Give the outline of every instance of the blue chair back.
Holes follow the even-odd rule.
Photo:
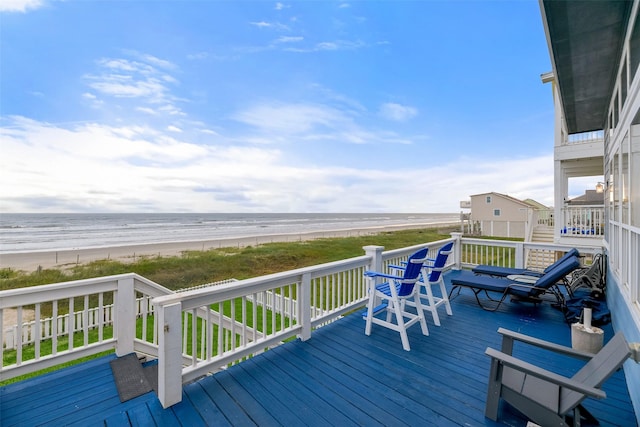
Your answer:
[[[549,271],[543,276],[534,283],[536,288],[548,289],[569,274],[580,267],[580,261],[576,256],[572,256],[561,263],[554,268]]]
[[[438,281],[441,275],[447,261],[448,257],[453,251],[453,242],[449,242],[440,248],[435,259],[433,266],[432,265],[428,280],[429,282],[434,283]]]
[[[575,248],[573,248],[567,252],[559,259],[555,262],[548,266],[544,269],[544,273],[548,273],[548,272],[562,263],[573,256],[578,257],[579,255],[579,251]]]
[[[401,281],[401,285],[398,290],[398,296],[405,296],[410,295],[413,291],[414,286],[418,279],[423,265],[426,259],[428,251],[427,247],[419,250],[410,256],[409,256],[402,280]]]

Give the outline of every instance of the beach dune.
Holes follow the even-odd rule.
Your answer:
[[[201,251],[226,247],[244,247],[276,242],[289,242],[302,241],[323,238],[372,235],[387,231],[394,231],[406,229],[418,229],[458,225],[450,223],[436,224],[413,224],[363,228],[359,229],[348,229],[302,233],[264,235],[245,237],[239,237],[210,240],[155,243],[120,246],[85,248],[48,251],[9,253],[0,254],[0,268],[8,268],[25,271],[35,271],[41,268],[64,268],[99,260],[109,259],[124,262],[134,262],[141,257],[166,256],[175,256],[180,255],[185,251]]]

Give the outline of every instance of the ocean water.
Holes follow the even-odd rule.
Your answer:
[[[283,234],[330,231],[399,225],[413,225],[449,223],[459,221],[459,214],[426,213],[422,214],[367,214],[345,213],[295,214],[201,214],[195,213],[111,214],[0,214],[0,253],[30,252],[132,245],[136,244],[209,240]]]

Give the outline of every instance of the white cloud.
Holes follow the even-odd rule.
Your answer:
[[[123,115],[128,114],[127,105],[121,102],[128,100],[132,105],[133,110],[154,116],[162,114],[173,116],[186,116],[178,105],[179,99],[172,94],[172,89],[180,82],[173,76],[164,71],[178,68],[172,63],[154,56],[133,51],[125,52],[135,58],[102,58],[96,61],[97,68],[93,73],[89,73],[84,76],[84,80],[94,93],[87,92],[82,96],[86,99],[94,101],[92,107],[97,108],[105,108],[109,105],[110,113],[120,110]],[[107,104],[106,101],[116,101],[118,105]],[[102,99],[98,100],[96,94],[100,95]]]
[[[114,127],[97,124],[85,124],[64,128],[21,117],[10,117],[0,129],[3,145],[3,155],[0,159],[0,197],[6,212],[100,211],[219,211],[236,212],[259,211],[286,212],[393,211],[416,212],[457,212],[459,200],[467,200],[469,195],[490,191],[497,191],[521,198],[531,197],[545,204],[552,204],[553,172],[553,155],[529,159],[483,159],[479,158],[443,159],[431,166],[390,169],[384,163],[371,165],[364,169],[313,163],[312,158],[305,164],[286,164],[284,154],[273,146],[201,145],[172,138],[169,131],[162,132],[143,126]],[[401,188],[419,188],[419,197],[407,198]]]
[[[379,112],[380,116],[388,120],[403,122],[409,120],[417,115],[418,113],[417,109],[409,106],[405,106],[395,103],[386,103],[381,105]]]
[[[259,28],[265,28],[274,29],[278,31],[289,31],[290,29],[287,25],[277,22],[255,21],[257,22],[250,22],[250,24]]]
[[[20,12],[24,13],[30,10],[34,10],[44,6],[45,2],[41,0],[2,0],[0,3],[0,12]]]
[[[192,60],[203,60],[209,58],[210,54],[207,52],[198,52],[196,53],[188,54],[187,57],[187,59]]]
[[[285,43],[300,42],[304,40],[304,37],[298,36],[282,36],[276,40],[276,43]]]
[[[142,107],[138,106],[140,107],[136,107],[136,111],[139,111],[147,114],[154,115],[158,115],[158,112],[151,108],[146,107]]]
[[[233,119],[268,132],[275,132],[283,134],[298,134],[311,131],[313,129],[321,126],[328,127],[335,127],[344,122],[346,118],[342,112],[322,105],[306,104],[260,104],[249,108],[235,115]]]
[[[182,133],[184,131],[178,127],[171,125],[167,127],[167,131],[168,130],[172,132],[178,133]]]

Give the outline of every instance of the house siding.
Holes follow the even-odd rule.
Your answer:
[[[629,306],[629,299],[622,294],[620,285],[617,280],[616,276],[609,272],[607,276],[607,303],[612,315],[612,326],[616,332],[621,331],[628,342],[640,342],[640,329],[638,329],[634,315],[634,308]],[[634,380],[640,378],[640,364],[628,359],[623,366],[631,399],[637,419],[637,424],[640,425],[640,381]]]
[[[515,199],[496,193],[486,193],[471,196],[471,221],[479,226],[483,236],[488,236],[525,238],[526,221],[528,205]],[[495,210],[499,210],[500,214],[496,215]],[[488,204],[487,197],[492,198]]]

